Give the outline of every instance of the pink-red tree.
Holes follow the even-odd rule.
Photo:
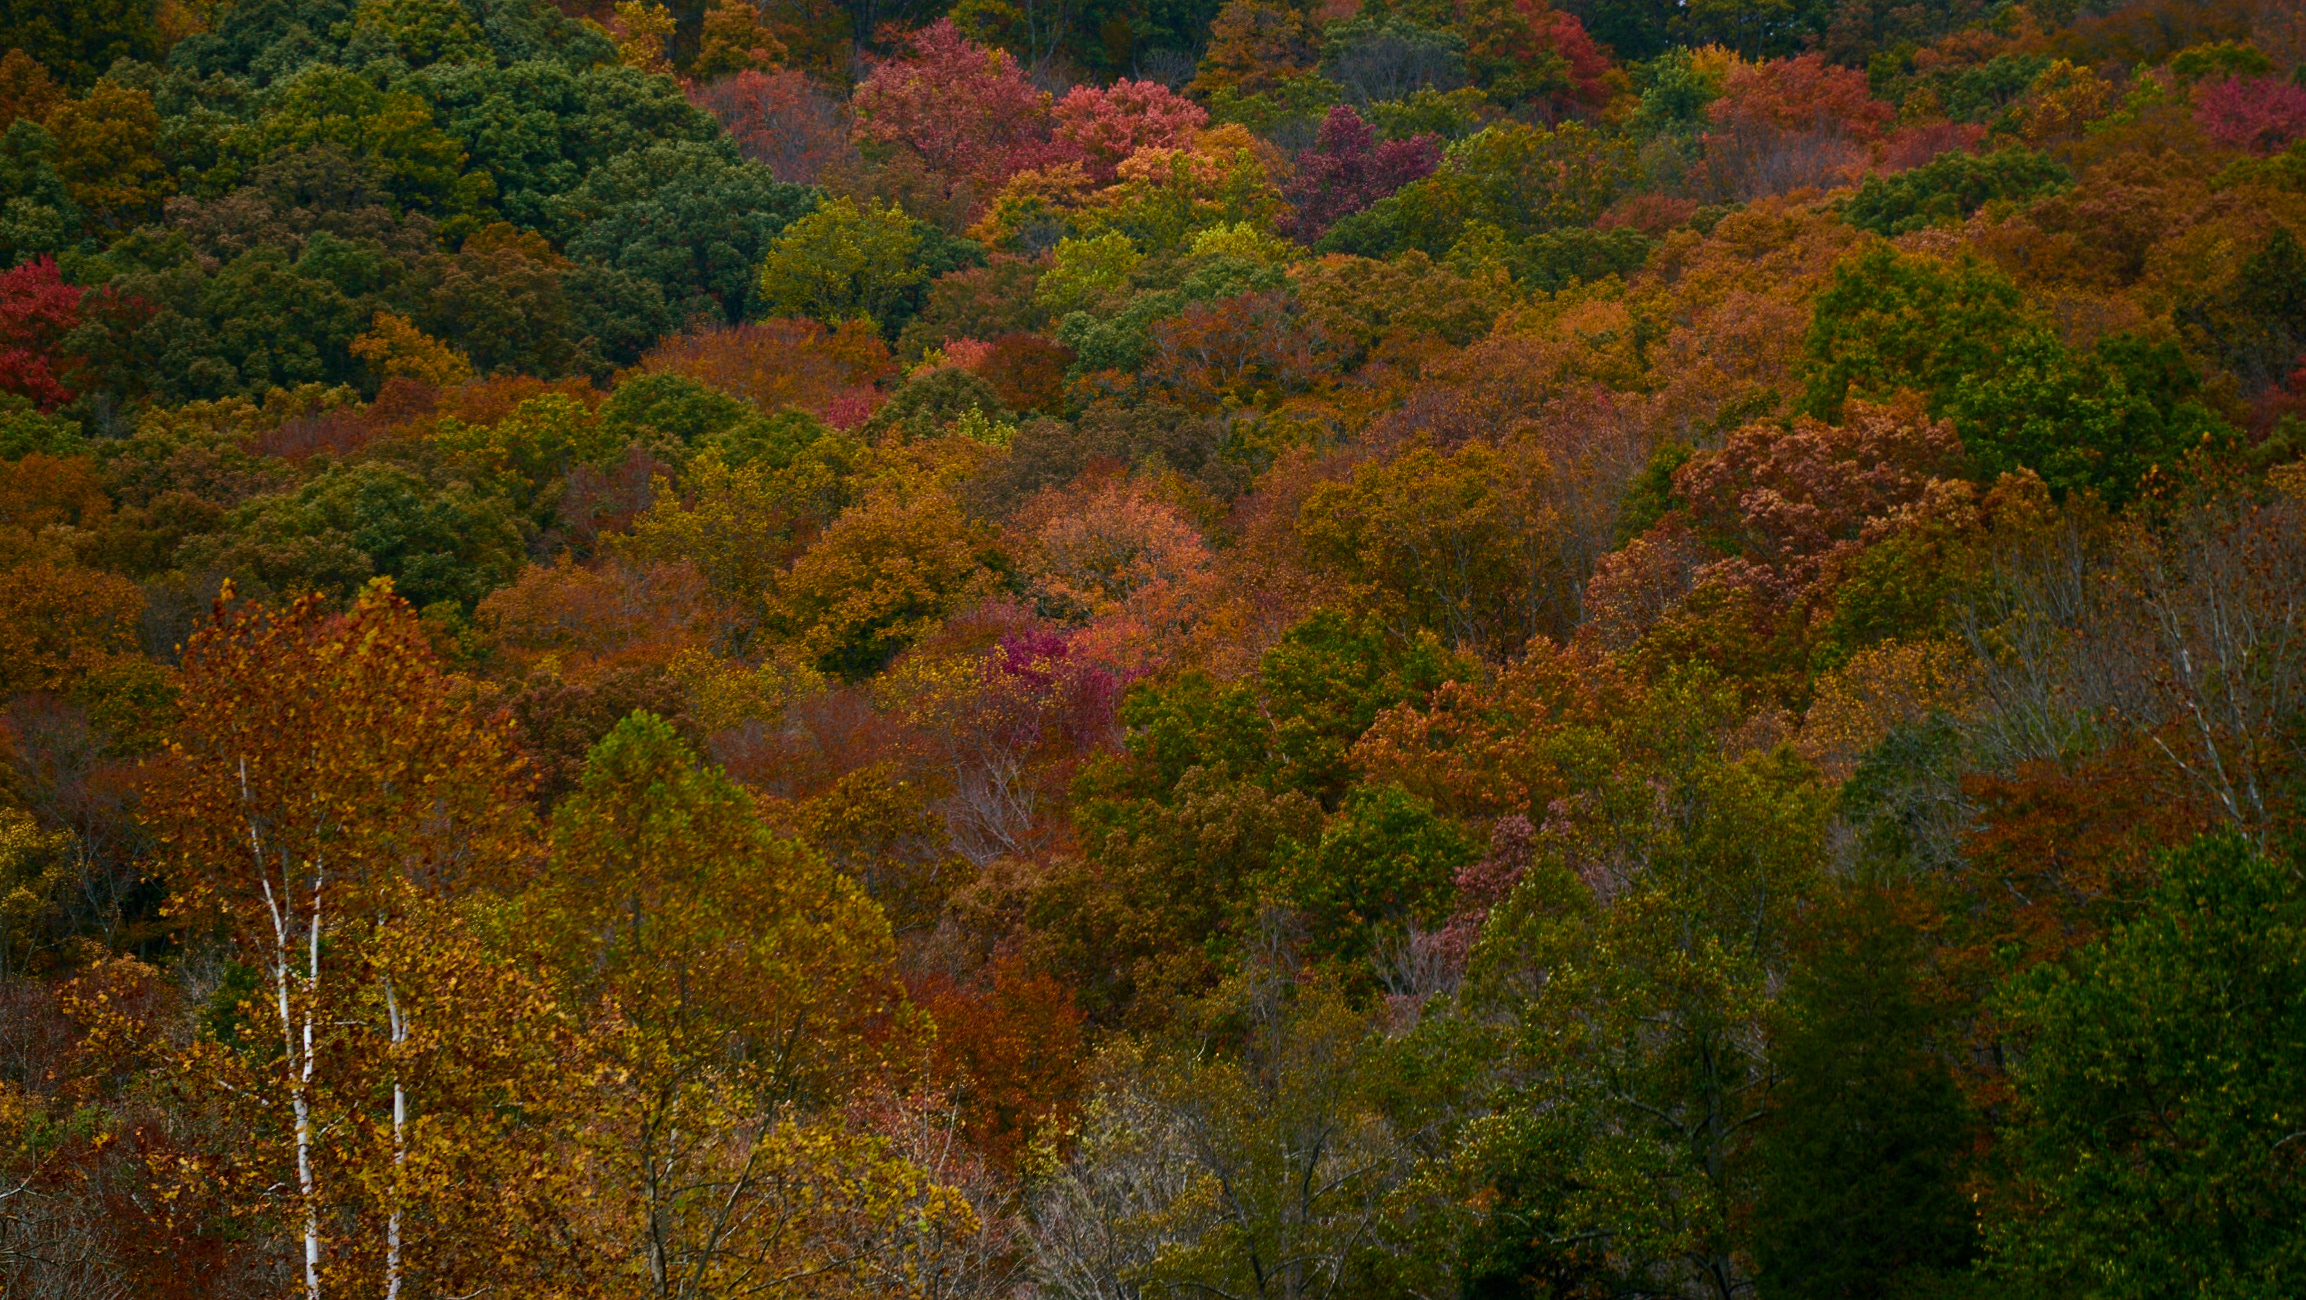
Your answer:
[[[2218,144],[2262,154],[2277,152],[2293,140],[2306,135],[2306,87],[2272,77],[2236,78],[2200,85],[2195,92],[2195,120],[2205,135]]]
[[[852,100],[855,137],[861,142],[910,151],[929,170],[989,198],[1015,173],[1053,163],[1062,151],[1051,141],[1050,97],[1030,84],[1013,57],[1004,51],[987,49],[964,38],[949,18],[940,20],[911,37],[908,58],[881,64],[859,85]]]
[[[53,258],[45,256],[0,273],[0,390],[26,397],[48,409],[70,400],[74,395],[59,373],[58,343],[79,324],[83,288],[64,282]]]
[[[746,70],[708,85],[690,87],[690,100],[717,118],[746,157],[768,166],[781,182],[814,183],[829,165],[851,153],[848,132],[840,105],[815,88],[798,69],[780,69],[771,71]]]
[[[1106,87],[1078,86],[1055,106],[1056,140],[1076,152],[1086,171],[1100,184],[1112,183],[1118,163],[1145,147],[1188,148],[1192,135],[1208,121],[1203,108],[1157,82],[1122,79]]]
[[[1331,225],[1435,170],[1441,155],[1440,140],[1431,134],[1378,143],[1371,127],[1349,105],[1334,106],[1320,129],[1315,145],[1298,157],[1297,171],[1283,192],[1295,211],[1281,224],[1284,232],[1307,243],[1316,242]]]

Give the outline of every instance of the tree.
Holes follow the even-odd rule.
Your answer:
[[[1175,151],[1153,148],[1140,151],[1118,167],[1118,183],[1097,197],[1104,224],[1124,234],[1149,254],[1187,250],[1203,232],[1219,227],[1266,229],[1278,214],[1280,162],[1272,148],[1235,123],[1198,132],[1190,149]]]
[[[1956,149],[1917,168],[1886,177],[1870,175],[1842,210],[1852,225],[1887,238],[1937,224],[1965,219],[1991,201],[2041,197],[2072,186],[2072,173],[2048,155],[2010,147],[1983,156]]]
[[[2248,78],[2234,77],[2197,86],[2194,91],[2195,118],[2205,135],[2218,144],[2262,154],[2276,153],[2292,140],[2306,133],[2306,87],[2268,76]]]
[[[1017,332],[1000,334],[992,340],[978,371],[994,389],[998,402],[1018,412],[1057,415],[1065,408],[1065,375],[1074,358],[1069,348],[1035,334]]]
[[[85,229],[85,215],[73,201],[56,166],[59,149],[55,138],[39,124],[21,118],[9,125],[0,140],[0,193],[8,200],[0,210],[0,251],[18,263],[37,255],[62,253],[72,248]]]
[[[1338,220],[1359,211],[1410,183],[1431,174],[1441,157],[1441,142],[1431,134],[1376,143],[1373,131],[1350,106],[1334,106],[1322,124],[1314,147],[1299,155],[1297,171],[1283,191],[1295,211],[1282,230],[1305,243],[1315,243]]]
[[[1245,97],[1271,91],[1282,81],[1313,66],[1319,51],[1300,11],[1264,0],[1228,0],[1209,25],[1206,49],[1188,93],[1209,97],[1222,90]]]
[[[1794,970],[1772,1059],[1782,1073],[1760,1155],[1763,1170],[1754,1212],[1754,1247],[1762,1295],[1837,1300],[1964,1268],[1977,1249],[1976,1215],[1959,1185],[1975,1124],[1934,1039],[1944,1012],[1924,1001],[1918,934],[1897,911],[1913,899],[1864,886],[1821,907],[1820,942]]]
[[[2197,336],[2213,356],[2239,378],[2246,394],[2262,394],[2285,381],[2306,353],[2306,248],[2287,228],[2277,226],[2237,269],[2232,281],[2218,290],[2193,294],[2179,305],[2175,316]]]
[[[82,99],[64,101],[51,112],[44,124],[58,142],[55,166],[71,198],[91,217],[113,230],[121,230],[158,216],[161,202],[175,189],[157,149],[161,120],[149,91],[104,78]]]
[[[1822,54],[1810,53],[1798,57],[1732,64],[1723,80],[1722,95],[1709,106],[1709,116],[1715,124],[1727,124],[1741,118],[1754,119],[1787,131],[1835,129],[1862,140],[1873,140],[1896,114],[1893,106],[1874,99],[1865,75],[1853,69],[1833,66]]]
[[[856,879],[882,909],[899,941],[931,931],[943,917],[955,891],[973,879],[973,866],[953,849],[949,827],[929,805],[930,791],[898,761],[888,759],[849,771],[797,808],[794,823],[802,836],[837,868]],[[944,1045],[943,1011],[926,1001],[918,979],[907,982],[915,1001],[940,1020],[940,1055]],[[1059,1008],[1047,1008],[1061,1019]]]
[[[676,25],[675,16],[666,6],[653,0],[617,0],[614,9],[618,61],[624,65],[646,75],[667,75],[673,70],[672,56]]]
[[[1045,272],[1033,263],[1011,255],[995,253],[985,266],[948,272],[927,285],[920,312],[909,319],[897,343],[897,352],[908,359],[917,357],[953,338],[996,340],[1014,334],[1045,330],[1049,323],[1048,312],[1036,302],[1037,284]]]
[[[368,1060],[356,1094],[392,1097],[390,1116],[372,1110],[352,1118],[367,1158],[348,1170],[364,1199],[384,1212],[382,1240],[360,1242],[359,1269],[329,1269],[331,1289],[347,1291],[381,1275],[383,1294],[463,1291],[496,1284],[547,1289],[585,1280],[594,1263],[568,1240],[564,1208],[579,1196],[581,1170],[568,1162],[572,1134],[591,1118],[582,1090],[590,1065],[581,1035],[529,954],[501,941],[497,901],[484,894],[459,906],[405,886],[399,912],[370,930],[356,950],[369,985],[355,1009],[386,1049]]]
[[[1468,1129],[1460,1161],[1487,1190],[1498,1287],[1516,1275],[1548,1280],[1556,1289],[1686,1290],[1730,1300],[1752,1286],[1744,1231],[1761,1171],[1755,1154],[1776,1073],[1766,1028],[1788,966],[1791,923],[1812,884],[1826,823],[1823,794],[1787,756],[1750,752],[1729,758],[1703,740],[1737,716],[1734,699],[1702,671],[1669,677],[1636,712],[1611,721],[1613,747],[1561,803],[1507,901],[1491,911],[1472,956],[1463,1006],[1510,1016],[1519,1028],[1508,1058],[1519,1084],[1491,1119]]]
[[[1066,985],[1045,973],[1028,971],[1016,958],[995,961],[973,988],[935,974],[915,987],[913,998],[937,1022],[937,1070],[959,1084],[959,1101],[968,1138],[994,1162],[1017,1161],[1053,1127],[1074,1122],[1082,1089],[1083,1020]]]
[[[1867,161],[1865,146],[1875,140],[1896,109],[1871,97],[1869,82],[1862,72],[1830,65],[1822,53],[1814,52],[1753,64],[1734,62],[1722,77],[1721,94],[1707,105],[1708,128],[1703,138],[1706,172],[1718,197],[1735,201],[1807,187],[1826,187],[1843,182]]]
[[[866,1030],[896,1009],[888,925],[870,899],[808,847],[766,831],[746,794],[715,768],[702,767],[664,719],[636,711],[593,747],[578,788],[552,815],[550,867],[528,905],[570,993],[595,1021],[609,1069],[601,1078],[593,1134],[610,1200],[600,1241],[633,1291],[658,1296],[707,1296],[847,1266],[854,1258],[816,1235],[854,1193],[862,1214],[893,1212],[876,1201],[908,1174],[901,1162],[868,1160],[863,1168],[843,1168],[841,1125],[808,1118],[844,1094],[871,1059]]]
[[[1050,141],[1050,96],[1034,88],[1007,51],[986,49],[964,38],[950,19],[939,19],[908,39],[908,57],[879,65],[858,87],[851,101],[858,141],[907,151],[949,185],[969,187],[981,204],[1016,173],[1044,165],[1056,158]]]
[[[1124,1046],[1103,1064],[1118,1076],[1101,1099],[1107,1114],[1140,1114],[1153,1121],[1127,1144],[1109,1135],[1088,1157],[1166,1166],[1176,1172],[1137,1191],[1139,1196],[1169,1196],[1146,1206],[1099,1204],[1093,1190],[1119,1172],[1083,1162],[1047,1193],[1062,1210],[1048,1217],[1076,1231],[1103,1229],[1114,1245],[1153,1245],[1140,1269],[1120,1282],[1267,1300],[1301,1300],[1380,1286],[1390,1252],[1385,1196],[1407,1178],[1410,1147],[1380,1106],[1384,1060],[1379,1037],[1334,988],[1312,980],[1292,981],[1280,966],[1286,953],[1269,953],[1194,1011],[1204,1021],[1232,1020],[1231,1051],[1207,1053],[1161,1044],[1134,1061]],[[1417,1275],[1417,1261],[1403,1261],[1402,1270]]]
[[[247,1083],[275,1108],[272,1145],[253,1152],[263,1199],[282,1204],[299,1240],[303,1289],[310,1300],[363,1264],[392,1292],[403,1284],[412,1132],[407,1080],[397,1066],[409,1046],[409,1015],[446,1004],[401,1000],[400,965],[379,949],[422,904],[516,870],[523,846],[519,768],[500,730],[455,696],[409,607],[377,585],[343,616],[311,598],[278,612],[219,601],[216,620],[185,647],[183,718],[146,807],[159,830],[179,915],[215,919],[262,978],[240,1014],[272,1024],[278,1049],[251,1049]],[[358,1140],[362,1129],[390,1131],[381,1152]],[[426,999],[442,991],[420,976]],[[451,1028],[427,1021],[428,1036]]]
[[[142,592],[127,578],[73,564],[37,559],[0,571],[0,672],[0,698],[24,691],[60,691],[111,656],[135,650],[138,624],[146,603]]]
[[[935,628],[948,614],[991,595],[996,588],[998,556],[989,530],[969,520],[943,489],[884,486],[871,489],[858,504],[845,511],[773,584],[770,624],[792,639],[823,671],[855,679],[872,675],[903,649]]]
[[[1365,360],[1393,355],[1414,355],[1418,348],[1437,342],[1460,348],[1487,334],[1509,292],[1508,286],[1467,275],[1414,251],[1383,263],[1339,254],[1299,263],[1291,268],[1292,288],[1314,328],[1347,349],[1346,368],[1356,368]]]
[[[893,717],[907,729],[906,749],[941,813],[953,847],[979,869],[1001,857],[1028,859],[1039,855],[1061,823],[1051,814],[1081,759],[1110,745],[1120,684],[1115,674],[1079,652],[1065,638],[1042,630],[1018,606],[995,603],[958,615],[941,636],[917,648],[881,680]],[[957,654],[951,642],[966,644],[1005,630],[990,650]]]
[[[1204,415],[1250,410],[1273,411],[1292,398],[1323,391],[1332,381],[1331,362],[1337,348],[1315,330],[1301,328],[1297,306],[1281,293],[1268,291],[1221,300],[1187,302],[1179,313],[1150,322],[1142,350],[1138,380],[1141,390],[1161,401]]]
[[[1437,171],[1335,225],[1321,243],[1322,250],[1380,256],[1405,248],[1417,248],[1438,259],[1448,253],[1473,222],[1487,223],[1515,239],[1591,223],[1610,207],[1634,174],[1630,143],[1605,137],[1579,121],[1567,121],[1548,128],[1513,122],[1499,123],[1449,146]]]
[[[581,334],[568,291],[569,262],[552,251],[545,237],[498,221],[468,235],[453,259],[434,262],[437,277],[421,317],[434,333],[457,340],[464,359],[484,373],[523,373],[552,378],[606,358],[580,355]],[[402,344],[421,353],[421,344],[402,335]],[[447,363],[443,375],[453,375],[454,363]],[[372,325],[372,337],[383,334],[380,326]]]
[[[1075,87],[1054,107],[1055,139],[1079,157],[1096,183],[1105,184],[1116,178],[1118,164],[1142,148],[1187,148],[1194,133],[1207,123],[1207,111],[1157,82],[1123,79],[1104,87],[1085,85]]]
[[[1579,16],[1536,0],[1460,0],[1456,24],[1466,40],[1466,65],[1489,98],[1503,107],[1539,103],[1552,115],[1576,108],[1595,109],[1608,102],[1613,92],[1609,60],[1593,42]]]
[[[870,202],[862,207],[846,196],[831,200],[793,224],[771,245],[759,273],[759,298],[768,311],[781,315],[810,317],[831,324],[861,318],[878,322],[885,337],[895,337],[912,292],[924,277],[914,257],[922,244],[914,222],[898,207]]]
[[[627,439],[603,424],[587,400],[560,392],[550,392],[521,401],[512,411],[486,425],[471,424],[452,415],[436,422],[430,440],[456,473],[511,501],[539,530],[569,521],[557,518],[572,478],[586,469],[605,469],[627,453]]]
[[[1493,256],[1483,237],[1490,232],[1472,227],[1456,251],[1458,264],[1471,272],[1486,265],[1503,265],[1522,288],[1554,294],[1575,284],[1592,284],[1613,276],[1624,278],[1643,266],[1657,242],[1629,225],[1606,230],[1572,227],[1533,236],[1516,245],[1500,240]]]
[[[1595,42],[1629,65],[1672,56],[1673,51],[1667,47],[1677,19],[1682,17],[1682,6],[1662,0],[1605,0],[1579,6],[1579,16]]]
[[[644,569],[613,562],[589,568],[571,563],[526,567],[515,582],[492,593],[475,611],[476,620],[492,634],[499,651],[529,665],[551,657],[559,676],[581,682],[608,671],[636,665],[658,666],[701,639],[707,609],[702,579],[690,565],[661,565]]]
[[[1426,447],[1414,448],[1390,463],[1364,465],[1349,483],[1322,484],[1304,498],[1296,528],[1311,554],[1336,566],[1341,575],[1370,594],[1372,605],[1405,633],[1417,628],[1445,637],[1462,651],[1509,655],[1534,636],[1565,634],[1575,621],[1573,575],[1564,574],[1551,539],[1556,527],[1547,489],[1549,465],[1537,449],[1506,449],[1476,442],[1447,455]]]
[[[1356,18],[1328,26],[1323,33],[1322,74],[1338,83],[1357,106],[1404,102],[1420,92],[1452,91],[1464,86],[1466,43],[1461,35],[1422,25],[1397,16]]]
[[[1033,289],[1034,302],[1054,315],[1110,306],[1124,298],[1130,286],[1130,276],[1146,259],[1129,237],[1119,231],[1106,231],[1092,238],[1069,238],[1058,243]]]
[[[518,726],[522,757],[536,775],[535,800],[541,808],[555,807],[579,786],[590,750],[620,722],[638,709],[662,717],[684,737],[702,744],[701,729],[689,711],[689,690],[662,666],[643,663],[625,668],[578,660],[573,661],[566,676],[546,669],[526,676],[507,702],[507,710]],[[517,645],[511,658],[519,662]]]
[[[719,391],[749,400],[766,413],[797,407],[849,429],[864,421],[879,399],[874,385],[892,372],[889,350],[872,321],[841,317],[828,325],[814,320],[775,319],[678,336],[655,347],[641,361],[641,368],[651,373],[683,375]]]
[[[424,96],[441,126],[467,155],[469,170],[489,178],[488,208],[521,226],[560,233],[555,202],[609,162],[671,143],[715,144],[722,135],[709,112],[687,101],[671,78],[646,76],[617,63],[604,35],[596,50],[558,52],[530,49],[502,66],[495,61],[435,64],[420,69],[399,82]],[[518,18],[500,11],[487,30],[500,36],[512,33],[526,20],[562,21],[557,10],[529,8]],[[595,39],[572,23],[575,35]]]
[[[234,512],[226,532],[193,543],[185,559],[253,577],[283,596],[319,591],[336,601],[346,600],[373,576],[391,576],[414,602],[453,601],[467,608],[514,577],[526,556],[521,531],[510,502],[499,494],[456,481],[437,487],[397,464],[372,461],[330,469],[289,494],[255,498]]]
[[[1185,613],[1183,597],[1207,581],[1212,558],[1203,538],[1176,511],[1138,491],[1109,486],[1087,500],[1053,511],[1034,533],[1032,550],[1023,558],[1023,569],[1031,578],[1033,595],[1046,616],[1077,621],[1133,616],[1151,625],[1144,630],[1156,634],[1170,630],[1158,626],[1158,611],[1177,617]]]
[[[486,176],[465,174],[466,155],[456,139],[438,127],[430,106],[419,95],[403,90],[383,90],[350,70],[312,62],[275,86],[269,112],[226,137],[229,148],[252,163],[313,145],[330,145],[377,168],[398,200],[406,204],[447,211],[469,210],[488,194],[491,187]]]
[[[628,377],[618,384],[597,414],[602,428],[628,440],[665,439],[684,447],[697,447],[760,416],[750,404],[679,374],[641,374]]]
[[[784,61],[788,52],[782,42],[762,23],[760,10],[749,0],[715,0],[707,6],[701,26],[699,49],[685,71],[693,81],[704,82],[734,74],[768,72]]]
[[[1320,831],[1321,805],[1298,789],[1268,790],[1231,754],[1210,754],[1208,763],[1190,766],[1155,798],[1114,806],[1086,800],[1074,812],[1086,850],[1083,861],[1058,860],[1024,905],[1028,951],[1035,965],[1065,973],[1085,1011],[1108,1023],[1160,1022],[1176,1012],[1178,999],[1211,989],[1233,957],[1256,940],[1265,893],[1277,883],[1279,866]],[[1089,780],[1109,775],[1093,765]]]
[[[1004,406],[990,384],[966,368],[946,365],[918,373],[877,410],[860,432],[869,437],[923,442],[968,429],[976,437],[1000,441],[993,431],[1012,427],[1013,414]]]
[[[733,438],[700,454],[689,468],[685,495],[664,494],[634,522],[629,539],[615,543],[619,554],[648,563],[690,563],[696,566],[720,608],[720,633],[741,649],[761,627],[777,570],[791,561],[803,541],[822,532],[854,499],[857,486],[851,481],[861,449],[851,440],[789,415],[762,426],[760,440]],[[779,436],[788,429],[798,434],[789,444]]]
[[[11,48],[0,60],[0,131],[20,118],[37,124],[45,121],[50,111],[68,96],[65,88],[57,84],[46,67],[19,48]]]
[[[367,289],[390,274],[376,248],[351,245],[324,234],[311,240],[299,257],[277,244],[251,248],[210,269],[190,260],[151,270],[130,269],[81,302],[83,324],[70,343],[89,375],[85,385],[131,396],[153,395],[172,401],[248,396],[307,383],[350,383],[361,376],[349,344],[370,325],[375,307]]]
[[[1933,415],[1942,414],[1963,376],[1991,374],[1999,368],[2001,351],[2024,321],[2018,288],[1995,270],[1968,259],[1952,265],[1924,256],[1904,256],[1884,244],[1873,244],[1835,266],[1831,285],[1817,296],[1807,344],[1810,366],[1804,403],[1809,412],[1828,420],[1837,418],[1844,400],[1852,395],[1882,401],[1903,387],[1924,393]]]
[[[83,288],[64,282],[53,258],[40,256],[0,273],[0,391],[18,394],[48,410],[71,399],[73,391],[63,383],[58,346],[79,324]]]
[[[2114,506],[2128,502],[2153,472],[2178,473],[2189,454],[2217,444],[2232,433],[2200,399],[2200,378],[2174,342],[2153,343],[2129,334],[2105,335],[2085,354],[2070,350],[2045,331],[2027,330],[2008,340],[2001,367],[1990,374],[1963,376],[1947,405],[1982,478],[2030,467],[2058,494],[2088,488]]]
[[[1313,955],[1353,967],[1380,955],[1388,944],[1400,945],[1438,929],[1447,918],[1457,876],[1478,857],[1474,842],[1463,829],[1396,785],[1355,785],[1316,839],[1303,844],[1280,865],[1277,875],[1282,895],[1304,918]]]
[[[1950,420],[1930,420],[1909,400],[1900,406],[1849,402],[1840,427],[1797,416],[1789,429],[1755,423],[1731,432],[1720,448],[1693,453],[1671,476],[1673,495],[1687,506],[1689,520],[1717,547],[1771,565],[1793,591],[1836,577],[1835,566],[1902,511],[1921,502],[1936,481],[1958,476],[1965,467],[1962,445]]]
[[[584,183],[555,202],[555,217],[569,255],[594,261],[656,284],[679,318],[708,307],[732,325],[761,313],[795,314],[763,295],[755,269],[792,228],[818,208],[819,194],[812,188],[779,182],[767,166],[736,160],[726,144],[666,142],[624,155],[591,172]]]
[[[1433,637],[1393,638],[1376,622],[1321,608],[1291,627],[1260,657],[1254,678],[1221,684],[1200,671],[1188,671],[1131,692],[1122,709],[1128,731],[1126,760],[1107,770],[1093,791],[1097,798],[1163,799],[1196,767],[1282,791],[1302,792],[1333,808],[1353,783],[1352,746],[1379,716],[1399,705],[1421,702],[1445,683],[1471,673],[1471,663],[1445,651]],[[1098,810],[1099,819],[1117,810]]]
[[[1193,1187],[1197,1177],[1176,1115],[1140,1084],[1144,1071],[1143,1053],[1123,1044],[1093,1060],[1090,1068],[1100,1086],[1084,1100],[1076,1151],[1061,1169],[1035,1187],[1032,1202],[1032,1257],[1051,1292],[1068,1300],[1082,1300],[1130,1293],[1149,1265],[1183,1236],[1165,1212]]]
[[[2018,1110],[2008,1144],[2016,1195],[1989,1237],[1993,1266],[2022,1283],[2126,1297],[2209,1290],[2269,1298],[2295,1289],[2306,1263],[2291,1225],[2303,1212],[2293,1083],[2304,1069],[2306,971],[2297,939],[2306,911],[2295,870],[2227,838],[2205,840],[2167,857],[2158,882],[2132,919],[2062,964],[2046,964],[2010,982],[2000,995],[2016,1027]]]
[[[389,51],[416,68],[438,63],[493,62],[493,52],[489,50],[481,27],[463,5],[451,0],[370,0],[355,6],[348,50],[372,57],[380,51]],[[355,57],[354,67],[367,60]]]
[[[748,70],[691,90],[692,100],[720,121],[746,159],[767,166],[780,182],[814,185],[830,166],[853,153],[836,103],[814,87],[802,72],[789,68],[770,71]]]
[[[417,328],[409,319],[380,310],[373,318],[370,331],[354,338],[349,348],[352,355],[368,363],[381,379],[404,376],[436,388],[457,386],[473,377],[472,365],[464,356]]]
[[[19,0],[0,8],[0,47],[24,51],[73,86],[89,86],[121,59],[153,60],[163,52],[165,43],[156,21],[155,6],[135,0],[76,0],[63,6]]]
[[[2032,145],[2072,141],[2082,136],[2092,124],[2106,117],[2120,105],[2117,89],[2099,70],[2060,57],[2041,69],[2013,110],[2012,123],[2020,137]]]

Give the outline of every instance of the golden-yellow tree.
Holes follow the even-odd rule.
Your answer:
[[[902,1222],[965,1237],[975,1224],[971,1208],[872,1133],[845,1122],[842,1103],[907,1038],[888,925],[875,903],[806,844],[771,834],[743,789],[696,758],[664,719],[639,711],[619,723],[591,752],[581,784],[553,813],[551,870],[528,904],[555,953],[569,999],[590,1018],[601,1062],[586,1146],[597,1156],[600,1252],[610,1262],[613,1293],[685,1298],[829,1289],[873,1272],[891,1247],[883,1227]]]
[[[311,1300],[330,1290],[452,1289],[481,1275],[506,1275],[529,1223],[520,1214],[475,1215],[450,1204],[468,1189],[516,1197],[528,1191],[497,1157],[527,1141],[507,1132],[507,1105],[545,1112],[537,1092],[560,1074],[553,1059],[568,1048],[539,992],[485,952],[452,904],[487,879],[510,875],[532,845],[521,766],[506,736],[439,667],[414,611],[378,582],[343,614],[313,596],[282,610],[219,601],[213,622],[192,635],[183,658],[183,720],[153,778],[145,811],[162,844],[177,918],[225,933],[262,984],[239,1008],[234,1052],[195,1053],[190,1074],[253,1112],[254,1132],[278,1136],[239,1156],[252,1213],[283,1217],[301,1248],[302,1291]],[[528,1173],[552,1167],[538,1148],[529,1150]]]

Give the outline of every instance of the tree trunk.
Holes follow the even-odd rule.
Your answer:
[[[388,975],[384,985],[388,1011],[393,1059],[393,1109],[394,1171],[388,1224],[386,1300],[398,1300],[402,1287],[403,1270],[402,1255],[403,1206],[406,1153],[406,1096],[400,1073],[399,1056],[407,1036],[406,1022],[398,1006],[395,987]]]

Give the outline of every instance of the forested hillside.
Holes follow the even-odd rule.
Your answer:
[[[2267,0],[751,0],[0,0],[0,1293],[6,1296],[1042,1300],[1992,1300],[2306,1295],[2306,9]]]

